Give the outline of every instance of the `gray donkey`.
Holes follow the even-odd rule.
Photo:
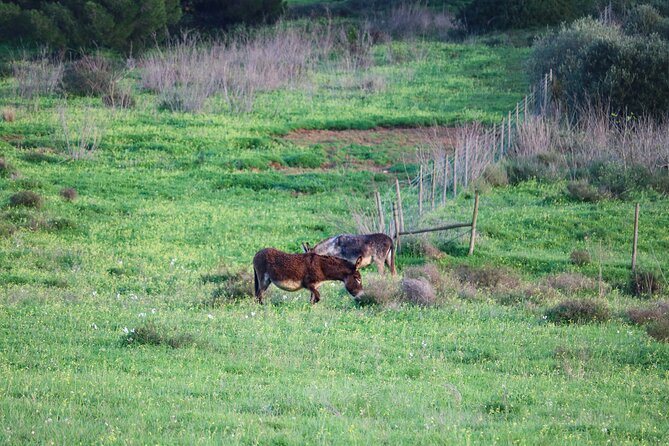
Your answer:
[[[307,243],[303,243],[302,246],[305,253],[312,252],[321,255],[327,255],[345,259],[354,264],[358,258],[362,256],[362,262],[359,267],[369,266],[374,261],[380,274],[384,272],[384,263],[389,267],[392,275],[396,275],[395,262],[395,250],[393,240],[387,235],[380,233],[375,234],[361,235],[341,234],[324,240],[312,247]]]

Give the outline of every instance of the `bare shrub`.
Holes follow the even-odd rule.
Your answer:
[[[663,318],[669,317],[669,301],[664,301],[658,302],[650,308],[631,308],[626,311],[626,315],[630,321],[638,325],[641,325],[657,321]]]
[[[157,50],[148,54],[140,61],[143,88],[159,93],[164,107],[174,111],[197,111],[202,109],[207,99],[217,94],[221,94],[229,109],[234,112],[246,112],[251,110],[256,92],[272,90],[293,84],[302,79],[316,59],[319,51],[315,32],[308,32],[302,28],[289,28],[281,24],[252,34],[244,33],[236,34],[226,40],[206,41],[196,35],[184,35],[178,40],[174,40],[163,50]]]
[[[111,60],[101,54],[93,54],[91,55],[84,55],[79,59],[65,65],[62,82],[64,90],[70,94],[81,96],[101,96],[108,94],[114,90],[117,83],[123,75],[123,72],[115,66]]]
[[[520,281],[516,275],[506,268],[489,266],[477,267],[472,267],[463,265],[457,268],[456,273],[460,280],[469,284],[477,288],[513,288],[519,285]]]
[[[479,294],[476,288],[472,285],[466,282],[460,289],[457,296],[461,299],[469,301],[475,301],[479,299]]]
[[[70,202],[75,200],[76,199],[78,195],[77,191],[73,188],[63,188],[60,192],[61,197],[65,200]]]
[[[72,160],[78,160],[91,158],[99,148],[103,135],[103,130],[100,126],[96,116],[89,110],[84,113],[82,117],[70,117],[65,106],[58,108],[60,128],[65,144],[66,155]]]
[[[9,201],[9,205],[13,207],[22,207],[39,208],[43,205],[44,201],[42,197],[38,194],[32,191],[20,191],[10,196]]]
[[[356,301],[362,305],[372,305],[395,306],[400,304],[402,295],[399,285],[399,280],[396,278],[375,275],[365,279],[364,292]]]
[[[669,342],[669,316],[665,314],[665,315],[649,325],[647,328],[647,332],[650,336],[659,341],[665,342]]]
[[[56,93],[61,83],[64,69],[64,65],[61,59],[57,58],[51,57],[47,49],[42,49],[36,58],[30,58],[25,54],[21,59],[12,63],[12,68],[13,76],[16,82],[16,94],[25,99],[30,99],[39,95],[50,95]]]
[[[559,121],[547,115],[540,115],[538,116],[528,116],[517,129],[512,147],[510,153],[513,157],[527,157],[555,150],[560,136]]]
[[[447,299],[457,294],[460,285],[457,280],[452,274],[451,271],[442,271],[434,264],[431,263],[420,266],[407,267],[404,271],[404,277],[407,278],[417,279],[421,278],[427,280],[433,287],[436,292],[438,297]]]
[[[394,5],[387,14],[376,16],[375,27],[395,37],[404,38],[422,37],[433,36],[441,38],[446,38],[449,32],[456,28],[454,19],[451,15],[443,11],[439,12],[432,10],[424,3],[419,1],[417,2],[401,2]]]
[[[543,282],[547,286],[560,291],[564,293],[571,294],[587,290],[593,290],[597,288],[597,282],[579,273],[560,273],[562,274],[553,275],[546,277]]]
[[[12,107],[6,107],[2,109],[2,117],[3,121],[8,122],[14,122],[16,119],[16,110]]]
[[[607,304],[603,301],[591,300],[568,300],[560,303],[546,312],[545,316],[548,321],[558,324],[568,324],[575,323],[580,324],[594,322],[602,322],[607,321],[610,317],[610,311]]]
[[[436,294],[434,289],[428,281],[422,278],[413,279],[409,278],[404,278],[401,282],[401,286],[402,296],[405,301],[422,306],[433,306],[436,302]]]
[[[586,250],[573,250],[570,255],[570,262],[577,266],[583,266],[587,265],[591,263],[591,258],[590,253]]]
[[[655,273],[651,271],[638,271],[631,274],[628,287],[631,293],[636,296],[645,296],[649,297],[657,293],[661,290],[661,284],[659,279]]]
[[[558,294],[551,288],[541,284],[530,284],[522,284],[513,288],[500,287],[492,290],[492,298],[498,303],[502,305],[531,304],[537,305],[556,298]]]

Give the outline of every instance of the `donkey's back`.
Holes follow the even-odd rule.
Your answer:
[[[320,242],[312,248],[313,252],[320,255],[329,255],[345,259],[353,263],[358,257],[362,257],[362,262],[361,267],[367,266],[374,262],[377,266],[378,270],[382,273],[384,269],[384,263],[389,267],[393,276],[396,272],[394,258],[394,244],[392,239],[387,235],[380,233],[362,235],[342,234],[326,239]]]

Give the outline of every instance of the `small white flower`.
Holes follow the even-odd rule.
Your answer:
[[[251,312],[251,317],[254,317],[256,314],[256,312]]]
[[[214,316],[211,314],[209,314],[207,315],[208,319],[214,319]]]
[[[130,299],[137,300],[138,298],[138,296],[134,294],[130,294],[129,297]]]
[[[91,324],[91,328],[93,328],[95,330],[99,329],[98,328],[96,324],[94,323]]]
[[[156,314],[157,310],[154,308],[152,308],[151,311],[152,314]]]
[[[120,299],[121,296],[120,293],[117,293],[116,298],[119,299]]]
[[[122,259],[121,261],[120,259],[118,262],[119,265],[122,265],[123,263]]]
[[[147,314],[143,312],[142,312],[137,315],[141,318],[147,317],[146,316]]]
[[[422,347],[425,348],[426,348],[427,344],[425,341],[422,341]]]
[[[97,291],[93,291],[92,294],[93,296],[97,296]]]
[[[129,329],[126,327],[124,327],[123,330],[124,333],[127,334],[129,333]]]
[[[172,258],[170,262],[170,266],[174,266],[177,260],[177,258]]]
[[[414,354],[411,352],[409,352],[409,357],[412,358],[413,358]]]

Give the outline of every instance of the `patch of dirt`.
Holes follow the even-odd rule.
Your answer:
[[[457,129],[453,127],[435,126],[431,127],[411,128],[378,128],[367,130],[296,130],[283,137],[283,138],[296,144],[305,146],[319,144],[327,145],[332,144],[354,144],[370,146],[377,145],[393,146],[407,148],[413,148],[426,145],[435,140],[448,147],[453,145]]]

